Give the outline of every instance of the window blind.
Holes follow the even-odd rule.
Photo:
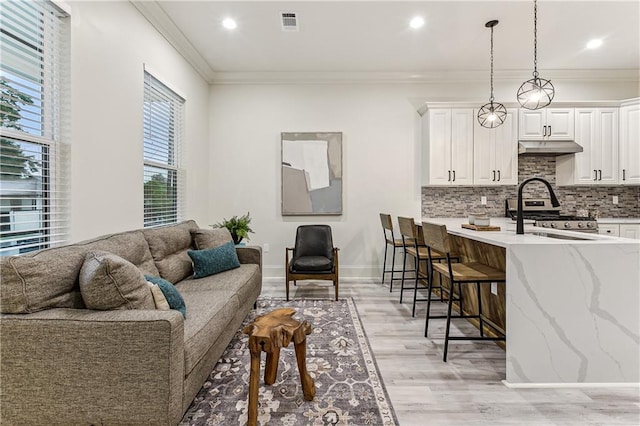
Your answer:
[[[69,33],[68,16],[49,1],[3,1],[0,12],[0,256],[13,255],[58,245],[66,241],[68,232],[68,162],[69,156],[67,119],[69,63]]]
[[[144,170],[143,176],[144,194],[144,227],[150,227],[173,223],[182,220],[184,199],[183,191],[184,185],[184,172],[180,167],[181,163],[184,111],[184,99],[170,89],[145,70],[144,79],[144,110],[143,114]]]

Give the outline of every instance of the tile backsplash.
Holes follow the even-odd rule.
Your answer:
[[[600,217],[617,218],[640,217],[640,186],[556,186],[555,181],[556,158],[543,156],[520,156],[519,161],[519,182],[531,177],[542,177],[550,182],[561,204],[561,214],[576,215],[576,210],[585,209],[590,212],[598,210]],[[503,217],[505,213],[505,199],[517,197],[517,186],[468,186],[462,187],[453,186],[449,187],[422,187],[422,217],[465,217],[471,212],[484,212],[493,217]],[[548,198],[548,193],[543,183],[533,182],[524,187],[524,197],[535,198]],[[481,196],[487,196],[487,206],[481,205],[480,200]],[[618,204],[614,205],[611,200],[614,195],[618,196]]]

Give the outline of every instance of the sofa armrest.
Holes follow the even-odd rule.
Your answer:
[[[236,250],[239,260],[241,264],[255,264],[259,265],[261,271],[262,269],[262,248],[259,246],[237,246]]]
[[[36,419],[43,424],[177,424],[182,418],[184,369],[184,328],[182,316],[176,311],[128,310],[98,311],[79,309],[53,309],[30,314],[0,315],[0,382],[2,386],[0,396],[0,417],[9,424],[30,424]]]

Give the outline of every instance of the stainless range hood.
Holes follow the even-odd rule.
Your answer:
[[[583,147],[573,141],[519,141],[519,147],[518,151],[519,155],[557,156],[562,155],[583,152]]]

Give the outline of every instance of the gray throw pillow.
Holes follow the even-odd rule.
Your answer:
[[[88,309],[103,310],[126,309],[155,309],[155,304],[151,291],[143,274],[135,265],[116,255],[105,251],[91,251],[87,253],[79,275],[80,290],[85,304]]]
[[[231,241],[233,241],[230,233],[227,228],[218,228],[210,230],[202,229],[192,230],[191,233],[193,239],[194,245],[197,250],[200,250],[218,247]]]

